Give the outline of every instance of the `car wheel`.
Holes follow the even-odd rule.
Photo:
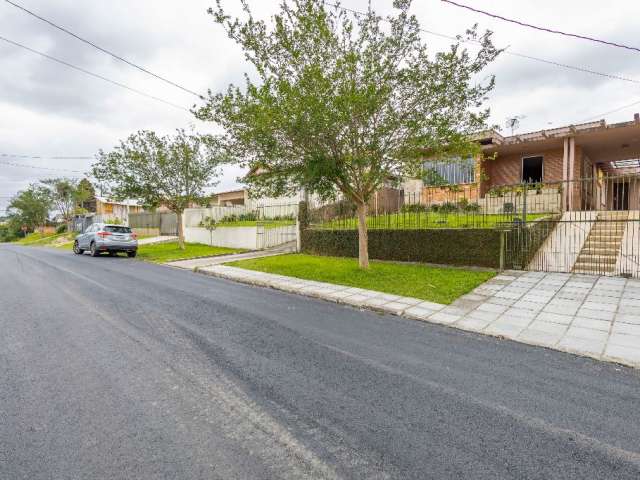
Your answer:
[[[96,257],[98,256],[100,252],[98,251],[94,242],[92,242],[90,246],[90,250],[91,254],[92,257]]]
[[[136,257],[137,253],[137,251],[130,251],[126,253],[129,258],[133,258]]]
[[[75,254],[82,255],[84,252],[84,250],[80,249],[78,242],[79,241],[75,241],[73,245],[73,251]]]

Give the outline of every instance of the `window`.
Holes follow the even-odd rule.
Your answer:
[[[541,183],[543,179],[543,156],[536,156],[534,157],[526,157],[522,159],[522,181],[526,183]]]
[[[124,234],[125,233],[131,233],[131,229],[129,227],[119,226],[114,226],[108,225],[110,226],[105,226],[104,229],[107,232]]]
[[[457,157],[445,160],[428,161],[423,164],[424,173],[423,180],[426,185],[436,186],[441,185],[451,185],[475,182],[475,159],[471,156],[464,159]]]

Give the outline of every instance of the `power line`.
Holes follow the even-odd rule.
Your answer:
[[[634,102],[604,113],[590,117],[580,121],[580,122],[577,123],[587,122],[591,120],[598,119],[602,118],[603,117],[626,109],[637,105],[640,105],[640,100]]]
[[[77,170],[61,168],[44,167],[35,165],[17,163],[0,160],[0,164],[10,166],[21,168],[27,168],[43,170],[58,171],[77,173],[84,174],[84,172]]]
[[[155,96],[151,95],[119,82],[110,79],[101,75],[92,72],[41,52],[6,38],[7,37],[0,36],[0,40],[4,41],[8,43],[63,65],[115,85],[143,96],[163,103],[178,109],[190,112],[190,110],[186,108]]]
[[[203,95],[199,94],[194,91],[183,86],[164,77],[154,73],[145,68],[130,61],[80,36],[61,26],[10,0],[4,0],[9,4],[40,20],[61,31],[73,37],[82,42],[91,46],[104,53],[137,69],[162,81],[193,95],[194,95],[203,100],[206,98]]]
[[[636,84],[640,84],[640,80],[634,79],[613,74],[606,73],[583,67],[567,64],[527,54],[508,49],[503,51],[502,54],[526,59],[579,72]],[[480,41],[470,40],[465,40],[458,37],[420,28],[421,31],[430,35],[451,40],[458,42],[480,44]],[[337,4],[328,3],[326,4],[355,14],[365,15],[365,12],[343,7]]]
[[[640,48],[632,46],[617,43],[592,37],[560,31],[546,27],[537,26],[518,20],[509,18],[463,4],[457,3],[451,0],[440,0],[443,2],[497,19],[529,28],[550,33],[576,38],[619,48],[640,52]]]
[[[6,157],[28,159],[40,159],[63,160],[92,160],[96,157],[88,156],[52,156],[32,155],[16,154],[0,153],[0,157]]]

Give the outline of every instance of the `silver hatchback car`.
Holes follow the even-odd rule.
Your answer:
[[[77,236],[74,242],[73,249],[74,253],[81,255],[88,249],[93,257],[97,256],[103,252],[108,252],[112,257],[119,252],[126,252],[129,257],[136,257],[138,244],[136,234],[131,231],[130,227],[119,225],[99,223],[94,223],[83,233]]]

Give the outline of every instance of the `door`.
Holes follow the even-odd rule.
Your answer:
[[[629,210],[629,184],[625,182],[617,182],[613,184],[613,210]]]

